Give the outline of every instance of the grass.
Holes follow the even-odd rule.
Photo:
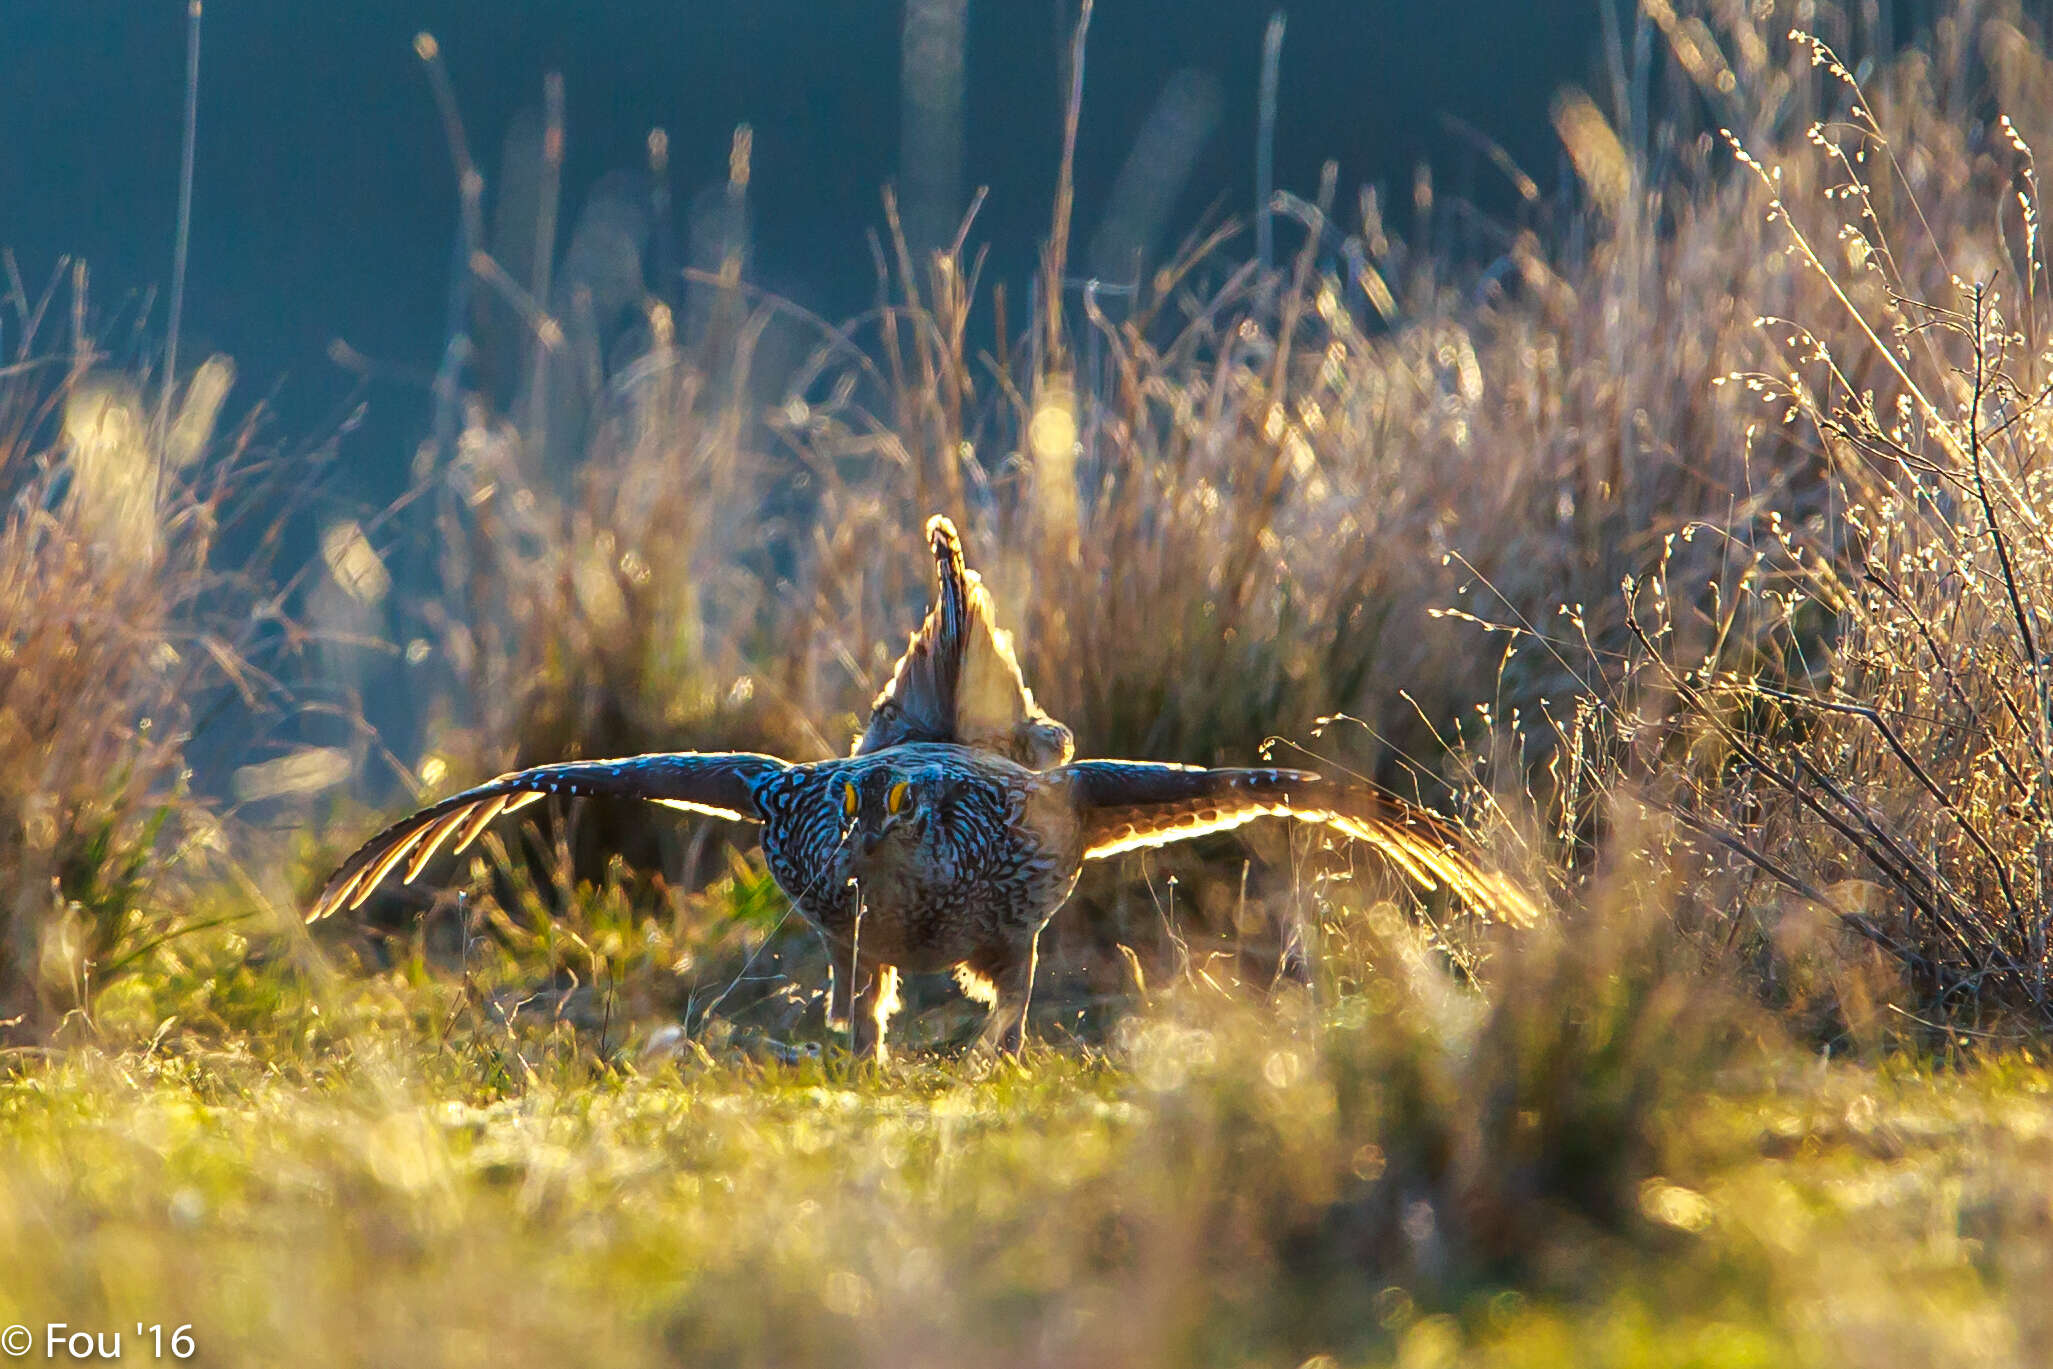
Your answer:
[[[1321,1070],[1272,1063],[1307,1037],[1267,1030],[1195,1041],[1177,1024],[1150,1024],[1127,1055],[1079,1059],[1049,1052],[992,1073],[928,1062],[880,1078],[833,1063],[791,1066],[720,1054],[684,1065],[562,1069],[511,1097],[374,1052],[305,1071],[237,1054],[79,1055],[10,1081],[0,1093],[0,1256],[7,1268],[0,1320],[90,1327],[191,1324],[202,1363],[625,1363],[960,1362],[1297,1363],[1323,1352],[1346,1364],[1917,1364],[1946,1353],[1980,1364],[2039,1363],[2050,1333],[2037,1297],[2047,1272],[2048,1071],[2026,1055],[1995,1056],[1969,1072],[1841,1065],[1751,1070],[1672,1118],[1664,1166],[1637,1183],[1621,1223],[1553,1223],[1517,1281],[1397,1268],[1349,1240],[1350,1193],[1377,1170],[1352,1129],[1364,1120]]]
[[[1066,277],[1066,186],[1032,308],[982,282],[972,238],[916,260],[887,201],[876,310],[837,325],[752,291],[739,252],[752,143],[735,137],[716,269],[664,281],[619,241],[644,206],[611,183],[553,245],[555,210],[463,178],[470,258],[416,490],[380,513],[277,499],[307,472],[221,420],[226,359],[169,380],[101,356],[82,271],[35,298],[10,271],[13,355],[0,369],[0,1016],[0,1323],[191,1327],[197,1362],[1483,1364],[2041,1364],[2053,1357],[2047,847],[2047,279],[2035,164],[2053,59],[2021,7],[1960,1],[1911,49],[1883,52],[1861,16],[1648,3],[1599,95],[1564,91],[1555,118],[1576,188],[1481,224],[1419,180],[1406,207],[1327,184],[1276,207],[1286,251],[1268,266],[1230,225],[1197,237],[1127,297],[1079,292]],[[1049,930],[1032,1051],[996,1066],[964,1055],[972,1015],[950,994],[914,984],[905,1059],[885,1072],[852,1063],[820,1020],[821,954],[735,833],[617,810],[552,811],[488,838],[471,869],[307,933],[304,895],[380,814],[340,801],[396,779],[395,807],[520,762],[671,746],[837,752],[928,591],[916,533],[937,507],[961,522],[1038,691],[1089,753],[1243,762],[1266,749],[1418,788],[1545,897],[1554,916],[1517,933],[1399,894],[1343,846],[1270,830],[1101,870]],[[381,735],[361,715],[397,679],[433,705]],[[321,553],[296,575],[277,566],[311,513]],[[433,41],[421,41],[452,132],[462,132]],[[224,537],[261,551],[227,575]],[[1459,222],[1484,261],[1442,247]]]

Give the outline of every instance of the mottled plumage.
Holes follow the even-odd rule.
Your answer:
[[[430,806],[384,830],[342,863],[310,911],[309,919],[357,906],[396,868],[410,882],[445,843],[460,851],[493,819],[549,795],[635,797],[687,810],[758,823],[768,870],[796,907],[822,934],[835,957],[830,1019],[850,1021],[856,1050],[881,1054],[899,971],[955,970],[965,989],[993,1007],[982,1044],[1017,1050],[1033,985],[1038,933],[1070,894],[1085,860],[1228,829],[1269,814],[1324,823],[1370,844],[1419,885],[1447,888],[1487,915],[1523,924],[1535,916],[1532,901],[1511,882],[1479,865],[1443,819],[1369,788],[1282,769],[1210,769],[1107,759],[1068,763],[1069,731],[1036,708],[950,524],[938,517],[928,527],[942,582],[940,599],[882,695],[855,756],[805,764],[745,753],[679,753],[543,766],[508,774]]]

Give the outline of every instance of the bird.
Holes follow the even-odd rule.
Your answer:
[[[1523,926],[1538,918],[1537,904],[1512,879],[1485,866],[1451,821],[1375,787],[1293,768],[1192,766],[1139,760],[1073,759],[1071,733],[1034,705],[980,583],[967,569],[953,525],[936,518],[927,528],[941,584],[935,605],[898,664],[851,756],[798,763],[755,752],[671,752],[541,765],[500,776],[412,813],[365,842],[336,869],[307,912],[310,921],[359,906],[395,870],[411,883],[446,843],[460,853],[495,820],[549,796],[634,798],[698,814],[756,823],[768,873],[831,951],[828,1024],[847,1031],[854,1054],[883,1061],[901,973],[953,972],[964,991],[990,1008],[975,1048],[986,1053],[1017,1054],[1023,1047],[1042,930],[1071,894],[1085,862],[1233,828],[1269,815],[1323,824],[1372,846],[1398,871],[1425,889],[1445,887],[1485,916]]]

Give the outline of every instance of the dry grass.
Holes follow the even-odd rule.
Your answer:
[[[7,309],[17,350],[0,372],[0,486],[7,498],[0,534],[0,877],[0,1013],[28,1039],[44,1038],[146,954],[191,931],[195,882],[222,878],[207,858],[225,850],[213,807],[191,790],[188,749],[205,714],[233,691],[245,705],[260,706],[268,691],[233,634],[249,625],[229,615],[241,577],[217,570],[212,557],[249,429],[214,454],[216,424],[233,372],[225,357],[207,360],[154,420],[143,388],[91,347],[86,272],[62,270],[32,299],[9,258]],[[68,307],[68,347],[52,353],[40,341]]]
[[[915,261],[887,215],[875,311],[836,327],[746,290],[738,248],[676,296],[606,234],[629,210],[601,195],[575,227],[552,314],[494,265],[476,288],[521,305],[479,315],[483,352],[533,356],[499,411],[479,393],[431,484],[449,591],[437,611],[463,730],[436,733],[430,767],[451,778],[557,756],[730,743],[813,757],[840,749],[928,589],[914,534],[935,507],[955,514],[1019,636],[1031,680],[1089,753],[1244,762],[1276,736],[1474,813],[1508,859],[1571,886],[1592,857],[1600,806],[1650,784],[1714,843],[1733,841],[1791,875],[1766,902],[1857,882],[1827,903],[1883,935],[1926,999],[1971,983],[2042,1008],[2029,811],[1971,835],[1934,790],[1965,813],[2024,803],[2041,766],[2026,677],[1973,685],[1990,633],[2031,617],[2028,584],[1982,603],[1979,627],[1877,600],[1863,615],[1846,587],[1886,561],[1911,597],[1992,582],[1968,413],[1994,428],[2034,393],[2038,245],[2028,144],[1985,119],[1993,93],[2024,108],[2045,64],[2014,7],[1960,6],[1927,45],[1877,67],[1863,89],[1782,13],[1648,11],[1662,57],[1615,83],[1666,91],[1608,118],[1589,96],[1564,94],[1556,120],[1583,192],[1573,209],[1536,197],[1485,272],[1451,266],[1431,241],[1449,215],[1420,181],[1407,242],[1374,194],[1340,212],[1334,185],[1278,208],[1305,228],[1302,251],[1264,277],[1230,227],[1193,242],[1128,299],[1065,278],[1059,232],[1032,310],[987,287],[967,242]],[[1718,719],[1803,710],[1802,736],[1841,795],[1799,776],[1859,839],[1780,833],[1755,805],[1758,766],[1728,786]],[[1937,717],[1917,700],[1880,695],[1945,679],[1900,640],[1895,683],[1855,683],[1876,649],[1861,634],[1915,632],[1908,610],[1974,662],[1931,705],[1957,713],[1965,689],[2016,738],[1981,760],[1933,733],[1906,737],[1923,779],[1848,701],[1888,716]],[[1109,990],[1119,944],[1142,945],[1158,974],[1171,963],[1156,891],[1090,883],[1064,934]],[[652,823],[615,814],[575,836],[573,870],[597,880],[614,849],[690,884],[722,868]],[[1179,909],[1202,951],[1281,945],[1228,868]],[[1980,478],[2018,511],[2010,575],[2031,573],[2030,422],[2005,425]],[[1883,922],[1954,922],[2001,905],[2006,968]],[[1956,281],[1992,290],[1976,343],[1946,344],[1971,308]],[[1747,932],[1803,939],[1760,899],[1741,895]],[[1292,885],[1283,842],[1251,876],[1258,897]],[[1901,563],[1931,546],[1968,564],[1905,579]],[[1856,17],[1822,16],[1813,28],[1856,48],[1870,39]],[[747,131],[736,138],[728,213],[747,200]],[[1978,396],[1958,378],[1978,355],[1986,375]],[[1920,816],[1883,814],[1872,783]],[[1866,917],[1876,882],[1900,908]],[[556,457],[569,431],[581,434],[574,469]],[[1785,825],[1818,817],[1795,792]],[[1491,797],[1525,791],[1506,823]]]
[[[1696,876],[1726,888],[1733,936],[1751,940],[1770,996],[1828,1004],[1846,1027],[1892,998],[1902,1025],[2042,1028],[2048,1020],[2045,785],[2048,769],[2043,651],[2048,545],[2043,528],[2044,270],[2033,156],[2015,125],[1998,117],[1978,145],[1963,138],[1995,90],[2014,94],[2020,37],[2014,16],[1959,11],[1932,52],[1913,52],[1862,85],[1820,39],[1791,35],[1814,87],[1798,144],[1769,130],[1730,139],[1739,164],[1730,189],[1789,275],[1781,291],[1740,294],[1761,309],[1759,359],[1718,380],[1757,407],[1743,431],[1722,436],[1739,461],[1746,498],[1668,526],[1654,562],[1629,575],[1603,626],[1569,615],[1601,685],[1581,716],[1591,741],[1572,750],[1592,795],[1632,783],[1683,823],[1712,858]],[[1881,954],[1895,985],[1874,983],[1846,936]]]

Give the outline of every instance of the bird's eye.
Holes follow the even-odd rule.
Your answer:
[[[894,815],[901,813],[910,803],[910,787],[909,782],[901,780],[892,786],[887,795],[887,811]]]
[[[842,807],[845,816],[849,818],[855,817],[858,811],[859,801],[857,790],[852,782],[845,782],[844,787]]]

